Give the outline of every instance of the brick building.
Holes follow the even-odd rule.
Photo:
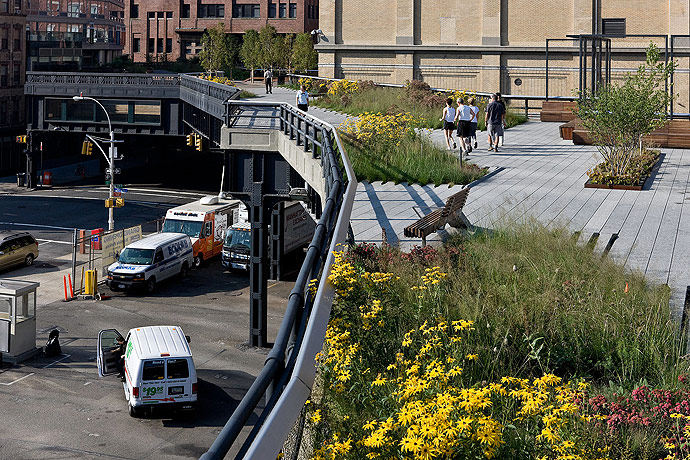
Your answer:
[[[26,57],[26,10],[27,0],[0,0],[0,176],[16,172],[21,160],[21,145],[16,144],[15,139],[16,135],[26,132],[24,100],[25,65]]]
[[[181,57],[192,57],[200,51],[201,38],[205,30],[221,22],[225,24],[226,32],[234,34],[241,34],[251,29],[257,30],[269,24],[275,27],[280,34],[310,32],[318,27],[318,0],[125,0],[125,18],[128,35],[124,52],[139,62],[149,60],[175,60]]]
[[[28,70],[60,70],[69,71],[97,67],[111,61],[122,54],[125,36],[124,19],[124,0],[32,0],[27,11],[28,49]]]
[[[469,2],[462,0],[378,0],[375,4],[367,0],[321,0],[319,26],[325,36],[316,47],[319,54],[319,74],[323,76],[400,83],[413,79],[425,80],[433,87],[466,89],[480,91],[500,91],[505,94],[545,95],[545,39],[564,38],[569,34],[605,33],[614,37],[627,34],[690,34],[690,0],[480,0]],[[570,96],[578,86],[579,54],[578,41],[552,42],[549,81],[550,95]],[[646,45],[652,40],[664,51],[664,38],[639,37],[613,38],[612,80],[619,79],[642,62]],[[676,89],[681,91],[681,103],[690,108],[689,71],[690,37],[677,37],[674,50],[685,55],[677,58],[681,70],[676,73]],[[361,14],[367,10],[374,14]]]

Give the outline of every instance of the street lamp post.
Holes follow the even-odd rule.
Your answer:
[[[110,135],[109,146],[109,154],[108,161],[110,173],[110,177],[109,196],[110,200],[108,227],[110,231],[114,230],[114,209],[113,205],[114,191],[114,183],[115,169],[114,165],[115,149],[115,137],[110,118],[106,109],[97,99],[81,95],[79,96],[74,96],[73,101],[80,101],[89,100],[101,107],[106,115],[108,122]]]

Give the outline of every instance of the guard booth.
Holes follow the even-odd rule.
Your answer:
[[[36,293],[39,283],[19,280],[0,280],[0,352],[4,361],[15,363],[29,359],[40,351],[36,346]]]

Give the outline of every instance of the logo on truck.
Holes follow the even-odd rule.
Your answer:
[[[170,244],[167,248],[169,257],[170,256],[179,253],[183,251],[189,247],[188,242],[186,239]]]

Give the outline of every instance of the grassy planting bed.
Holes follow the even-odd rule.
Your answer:
[[[339,254],[330,278],[337,292],[324,348],[318,359],[317,389],[307,405],[308,430],[314,442],[314,458],[440,458],[475,459],[590,458],[633,459],[686,458],[689,453],[685,438],[690,432],[690,389],[687,382],[688,362],[681,344],[676,340],[677,326],[670,318],[668,288],[651,286],[642,278],[578,245],[566,230],[548,230],[533,223],[470,237],[454,237],[440,250],[424,247],[405,254],[394,248],[361,245]]]
[[[358,180],[377,181],[399,183],[403,182],[424,184],[467,184],[485,175],[486,170],[466,161],[461,164],[456,153],[450,153],[435,146],[428,138],[421,136],[404,136],[398,145],[389,145],[379,142],[362,143],[352,136],[343,133],[342,139]]]
[[[645,182],[652,174],[655,168],[658,168],[662,158],[659,150],[646,150],[640,154],[632,156],[624,174],[614,174],[609,163],[605,162],[600,163],[587,172],[589,179],[585,184],[585,188],[602,188],[611,189],[634,190],[639,191],[643,190]]]

